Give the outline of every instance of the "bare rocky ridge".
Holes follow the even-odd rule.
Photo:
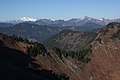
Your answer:
[[[119,66],[120,60],[120,40],[116,37],[117,38],[113,38],[115,34],[117,34],[120,29],[120,23],[111,23],[109,24],[105,27],[99,31],[98,35],[92,46],[91,50],[92,50],[90,54],[89,52],[89,58],[90,56],[91,60],[85,67],[85,70],[84,71],[89,74],[89,76],[90,80],[120,80],[120,68],[119,70],[120,64]]]

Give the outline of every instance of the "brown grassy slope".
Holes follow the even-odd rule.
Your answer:
[[[55,74],[52,70],[48,70],[46,67],[46,69],[42,67],[40,66],[42,65],[35,64],[33,61],[35,60],[29,56],[28,55],[24,53],[24,49],[26,51],[27,48],[26,47],[31,44],[26,43],[21,41],[18,41],[11,37],[5,36],[7,35],[0,34],[0,66],[1,64],[0,69],[0,80],[19,80],[17,79],[22,80],[68,80],[67,75],[66,77],[60,73]],[[31,63],[31,67],[30,65]],[[60,79],[61,78],[63,79]]]
[[[70,80],[88,80],[87,75],[85,78],[85,75],[81,68],[80,69],[79,64],[82,63],[78,61],[69,57],[67,58],[68,59],[64,58],[62,60],[55,54],[53,54],[55,53],[51,51],[50,56],[46,56],[44,57],[40,55],[36,57],[36,60],[38,61],[35,61],[36,63],[41,65],[45,68],[51,70],[52,70],[59,73],[63,73],[67,74],[70,78]]]
[[[46,55],[47,56],[39,55],[37,57],[35,57],[35,61],[31,61],[31,62],[35,62],[38,65],[43,67],[40,67],[40,69],[45,69],[49,71],[54,71],[55,72],[55,74],[61,74],[61,73],[64,73],[67,74],[67,76],[69,76],[70,77],[70,80],[83,80],[84,77],[83,78],[81,74],[83,74],[83,71],[79,67],[76,66],[76,63],[79,63],[77,61],[70,58],[70,59],[66,59],[64,58],[64,60],[62,60],[54,52],[50,51],[50,55]],[[13,62],[16,61],[15,63],[15,65],[7,65],[10,66],[10,68],[8,68],[6,65],[7,70],[10,71],[10,73],[7,73],[12,75],[10,77],[12,76],[12,77],[15,76],[16,77],[16,75],[18,76],[22,76],[17,74],[17,73],[13,74],[16,70],[17,72],[24,73],[19,71],[20,70],[14,69],[15,67],[14,66],[16,66],[17,63],[20,64],[20,65],[23,64],[25,59],[24,59],[21,57],[21,58],[19,58],[19,55],[24,55],[24,52],[27,50],[27,46],[30,46],[31,44],[28,44],[29,43],[21,42],[21,41],[18,41],[12,38],[12,37],[8,37],[8,36],[2,34],[0,34],[0,43],[2,43],[2,45],[3,47],[6,47],[5,50],[2,49],[2,47],[0,49],[2,49],[2,50],[0,50],[0,51],[3,51],[0,53],[1,54],[1,53],[3,54],[6,53],[7,54],[7,56],[10,60],[12,60]],[[8,50],[6,48],[14,49],[22,52],[19,54],[19,52],[14,52],[14,51],[13,52]],[[48,75],[46,75],[46,78],[42,77],[43,79],[47,79],[48,78],[48,80],[49,80]],[[12,71],[13,73],[11,73],[11,71],[9,70],[11,68],[11,66],[13,66],[12,68],[14,68],[10,70],[14,70]],[[7,60],[6,55],[4,55],[5,57],[4,59]],[[25,62],[26,65],[28,66],[29,61],[28,63]],[[23,78],[26,78],[27,79],[27,76],[25,77],[24,75]],[[53,72],[51,74],[52,76],[54,77],[54,75],[52,75]],[[12,54],[16,54],[17,55],[17,57],[15,55]],[[3,73],[5,69],[3,69]],[[8,63],[11,63],[11,62],[8,62]],[[3,64],[3,66],[6,66]],[[23,66],[23,67],[26,67],[26,66]],[[31,76],[34,75],[34,73]],[[20,77],[18,77],[18,80]],[[8,79],[11,79],[11,78],[8,78]],[[40,77],[42,76],[40,75]],[[3,76],[3,78],[5,77]],[[33,79],[32,77],[31,79]],[[7,62],[4,62],[7,63]],[[40,72],[40,73],[43,74]],[[2,74],[5,75],[5,74]],[[45,76],[45,75],[42,75]],[[87,80],[87,79],[84,79]],[[6,51],[4,52],[4,51]],[[17,61],[17,60],[19,60]],[[46,74],[48,74],[46,73]],[[11,56],[11,57],[10,56]],[[10,57],[10,58],[9,57]],[[8,60],[9,61],[9,60]],[[21,70],[22,71],[22,70]],[[27,72],[26,73],[27,73]],[[29,72],[28,72],[29,73]],[[16,75],[15,75],[16,74]],[[38,75],[39,76],[39,75]],[[16,78],[15,78],[16,79]],[[24,79],[23,80],[24,80]]]
[[[13,49],[9,49],[11,48],[5,47],[0,45],[0,80],[41,80],[45,79],[41,77],[43,76],[38,75],[34,72],[24,68],[25,67],[27,67],[27,64],[32,62],[32,59],[28,57],[28,56],[24,54],[20,51]]]
[[[120,23],[111,23],[108,25],[99,32],[97,37],[92,46],[92,51],[89,56],[91,59],[91,61],[85,66],[85,70],[84,70],[88,75],[89,73],[89,76],[90,80],[120,80],[120,40],[116,38],[112,38],[114,37],[114,33],[115,35],[120,29]]]
[[[4,45],[4,46],[15,49],[25,52],[26,52],[27,47],[31,45],[30,44],[20,41],[16,40],[11,36],[3,35],[5,34],[0,34],[0,40]]]

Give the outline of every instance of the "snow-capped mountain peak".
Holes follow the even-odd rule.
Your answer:
[[[27,17],[21,17],[23,18],[19,18],[18,21],[24,21],[22,22],[27,21],[36,21],[38,19]]]
[[[94,18],[88,17],[90,16],[86,16],[85,15],[84,20],[92,20]]]
[[[19,24],[17,23],[27,22],[25,21],[32,23],[40,25],[46,25],[50,26],[48,25],[53,26],[64,26],[62,27],[67,26],[80,26],[86,23],[94,23],[102,25],[105,25],[111,22],[120,22],[120,18],[113,19],[99,18],[94,18],[86,16],[85,17],[79,18],[74,18],[67,20],[58,20],[44,19],[35,18],[37,19],[29,17],[23,17],[16,20],[8,21],[6,22],[8,23]]]

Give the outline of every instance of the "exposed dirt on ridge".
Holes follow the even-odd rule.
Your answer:
[[[98,38],[96,40],[93,44],[91,50],[92,48],[92,51],[89,56],[91,59],[91,60],[85,67],[85,71],[88,75],[89,73],[89,76],[90,80],[120,80],[120,63],[119,65],[120,61],[120,40],[116,38],[112,38],[114,37],[113,35],[117,33],[120,29],[120,23],[113,23],[106,26],[106,27],[101,30],[98,34]]]

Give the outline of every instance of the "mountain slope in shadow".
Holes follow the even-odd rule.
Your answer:
[[[59,76],[55,74],[52,72],[54,71],[42,69],[41,70],[37,69],[38,65],[34,63],[33,64],[33,59],[29,57],[29,56],[18,50],[9,48],[4,46],[1,42],[0,45],[0,80],[61,80],[62,76],[61,78],[57,77]],[[30,64],[35,66],[32,68],[31,69],[29,65],[31,65]],[[62,79],[65,80],[70,80],[66,78],[67,79]]]

